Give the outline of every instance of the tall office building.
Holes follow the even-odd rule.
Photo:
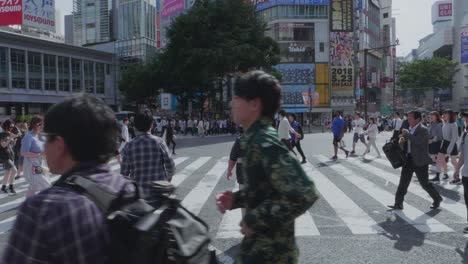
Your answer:
[[[110,12],[111,10],[111,2],[108,0],[73,0],[73,22],[74,44],[79,46],[91,44],[111,41],[111,31],[112,33]]]
[[[112,13],[117,16],[117,25],[115,25],[117,34],[116,46],[116,52],[120,60],[121,66],[125,68],[127,64],[141,63],[145,63],[153,56],[156,51],[156,9],[155,2],[150,0],[137,0],[133,1],[123,0],[117,0],[115,4],[116,11]]]
[[[71,45],[75,44],[74,43],[74,39],[73,24],[73,16],[71,13],[70,15],[66,15],[64,18],[65,29],[64,34],[65,32],[65,43]]]

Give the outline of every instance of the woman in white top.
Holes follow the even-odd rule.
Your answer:
[[[201,120],[199,121],[197,126],[198,130],[198,135],[202,137],[206,136],[205,135],[204,127],[204,123],[203,119],[199,119]]]
[[[366,133],[368,136],[368,142],[367,147],[363,155],[364,156],[368,153],[370,152],[371,144],[377,153],[377,158],[381,158],[381,156],[379,150],[376,145],[376,139],[378,131],[378,125],[377,125],[375,117],[370,117],[369,119],[369,123]]]
[[[443,139],[440,150],[438,155],[437,160],[438,165],[444,169],[444,175],[443,179],[445,180],[449,178],[448,173],[448,168],[447,164],[449,156],[454,167],[457,167],[457,162],[458,150],[457,146],[458,134],[458,127],[456,121],[456,117],[453,111],[449,110],[443,111],[443,119],[444,123],[442,129]],[[454,180],[450,183],[459,183],[460,181],[459,177],[454,177]]]

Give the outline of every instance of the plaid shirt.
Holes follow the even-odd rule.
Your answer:
[[[139,135],[126,145],[122,153],[121,175],[128,176],[135,180],[142,191],[144,197],[149,197],[151,189],[151,182],[161,180],[170,181],[175,171],[175,165],[173,160],[170,156],[168,147],[161,138],[152,135],[148,133],[144,133]]]
[[[67,264],[76,264],[105,263],[105,257],[106,237],[104,225],[104,217],[99,208],[88,198],[66,187],[53,186],[26,200],[19,209],[16,221],[3,255],[1,263],[21,264],[25,263],[32,264],[46,263]],[[123,176],[110,172],[109,166],[104,164],[96,167],[73,171],[74,175],[81,175],[106,187],[113,192],[120,191],[128,181]]]

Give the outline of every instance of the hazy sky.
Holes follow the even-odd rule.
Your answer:
[[[393,0],[393,12],[396,19],[396,23],[397,37],[400,41],[401,45],[397,47],[397,56],[405,56],[413,49],[418,47],[418,40],[431,33],[432,33],[431,14],[431,9],[432,3],[436,0]],[[72,13],[72,0],[55,0],[56,7],[61,11],[61,20],[63,26],[63,16]]]

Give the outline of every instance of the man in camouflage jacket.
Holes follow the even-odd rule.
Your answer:
[[[245,188],[235,193],[225,192],[217,196],[218,207],[223,214],[225,210],[240,208],[246,208],[246,213],[241,223],[241,231],[245,236],[240,247],[240,252],[235,263],[249,264],[274,263],[297,263],[298,257],[298,250],[295,243],[294,230],[294,220],[306,211],[317,200],[318,196],[313,182],[305,173],[298,162],[280,141],[276,131],[271,125],[272,117],[279,107],[280,95],[280,88],[277,80],[273,77],[260,71],[253,71],[238,79],[235,89],[235,96],[231,104],[234,120],[243,126],[246,131],[241,146],[246,153],[242,163],[245,179]]]

